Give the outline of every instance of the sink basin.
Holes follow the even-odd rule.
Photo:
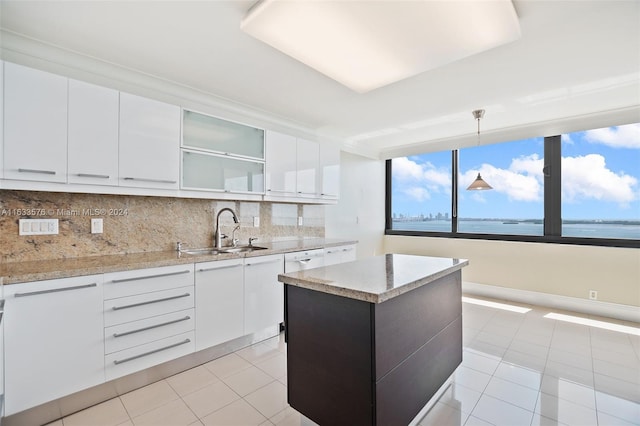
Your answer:
[[[262,250],[267,249],[266,247],[254,246],[238,246],[234,247],[224,247],[219,249],[213,248],[205,248],[185,249],[181,251],[181,253],[191,255],[214,255],[224,253],[230,254],[231,253],[237,253],[250,252],[258,250]]]
[[[219,249],[219,252],[224,253],[233,253],[250,252],[258,250],[262,250],[266,249],[266,247],[254,246],[238,246],[234,247],[226,247]]]
[[[195,249],[189,249],[181,250],[181,252],[180,253],[192,255],[212,255],[219,254],[220,250],[213,248],[199,248]]]

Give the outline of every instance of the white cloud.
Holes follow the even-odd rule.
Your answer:
[[[423,201],[431,198],[431,194],[442,192],[450,192],[451,184],[451,172],[446,169],[437,169],[432,163],[426,162],[421,164],[406,157],[393,159],[392,167],[393,177],[398,180],[399,188],[400,191],[416,201]]]
[[[638,180],[634,177],[623,173],[616,173],[607,168],[605,158],[598,154],[590,154],[585,156],[571,157],[563,157],[562,168],[562,181],[563,199],[569,202],[574,202],[583,199],[593,199],[597,200],[615,202],[624,207],[640,197],[637,191]]]
[[[508,169],[501,169],[489,164],[482,164],[479,170],[469,170],[462,174],[460,178],[461,186],[465,188],[477,177],[477,173],[480,172],[484,180],[497,192],[506,194],[510,200],[519,201],[541,201],[543,196],[543,185],[542,187],[543,175],[542,171],[543,165],[543,160],[538,158],[537,153],[529,156],[524,156],[513,159]]]
[[[596,144],[601,144],[616,148],[625,148],[640,149],[640,123],[635,123],[633,124],[590,130],[585,132],[585,138],[588,142]]]

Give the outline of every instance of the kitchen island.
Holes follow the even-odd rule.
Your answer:
[[[287,347],[288,402],[293,408],[320,425],[408,425],[452,374],[462,359],[461,269],[468,264],[468,260],[395,254],[388,254],[332,266],[279,275],[279,280],[285,284],[285,328]]]

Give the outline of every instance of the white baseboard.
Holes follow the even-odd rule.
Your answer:
[[[587,314],[595,315],[627,321],[640,322],[640,307],[571,297],[559,295],[489,285],[470,282],[462,282],[462,291],[466,294],[482,296],[499,299],[504,299],[517,302],[566,310]]]

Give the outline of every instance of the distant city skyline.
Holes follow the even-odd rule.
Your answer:
[[[564,220],[594,220],[601,219],[624,220],[640,220],[640,123],[566,134],[562,138],[562,216]],[[459,158],[459,192],[458,217],[477,218],[544,219],[543,197],[544,177],[542,173],[544,144],[543,137],[462,149]],[[451,212],[451,152],[447,151],[393,159],[392,213],[417,216],[437,212]],[[488,191],[465,191],[467,187],[479,173],[495,189]]]

